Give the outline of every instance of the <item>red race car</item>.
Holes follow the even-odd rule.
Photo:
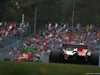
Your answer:
[[[63,44],[63,46],[61,50],[51,50],[49,57],[49,62],[58,63],[68,63],[66,62],[71,63],[82,63],[87,64],[98,65],[99,63],[99,52],[91,52],[93,51],[89,50],[89,46],[87,45],[82,45],[84,44],[79,45],[73,44]]]

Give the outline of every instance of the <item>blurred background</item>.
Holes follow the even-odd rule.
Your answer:
[[[33,50],[40,51],[44,52],[44,53],[48,51],[49,49],[53,47],[53,48],[57,47],[59,49],[60,46],[63,42],[71,40],[71,43],[77,43],[75,42],[76,40],[79,44],[81,40],[82,41],[89,45],[92,49],[92,46],[94,51],[95,47],[97,50],[100,50],[100,25],[99,27],[100,21],[100,0],[0,0],[0,54],[15,54],[20,54],[26,46],[32,46]],[[51,25],[52,25],[51,28],[47,27]],[[41,48],[43,45],[43,49],[41,51]],[[74,30],[77,32],[72,32]],[[63,37],[65,36],[68,37],[68,38]],[[46,39],[44,39],[48,37],[50,38]],[[57,27],[54,26],[58,25],[57,26]]]
[[[33,27],[35,16],[35,7],[37,7],[37,29],[42,28],[40,27],[44,27],[44,24],[51,22],[53,25],[55,22],[59,23],[63,23],[61,22],[68,23],[70,26],[72,23],[72,17],[73,3],[75,3],[74,8],[74,26],[76,26],[76,23],[79,22],[80,22],[82,26],[86,26],[88,24],[99,24],[100,22],[100,10],[99,6],[100,2],[99,0],[1,0],[0,3],[0,21],[9,21],[7,22],[12,21],[21,22],[22,20],[22,14],[26,15],[25,16],[25,21],[31,22],[30,23],[32,26],[32,31],[34,27],[34,25]]]

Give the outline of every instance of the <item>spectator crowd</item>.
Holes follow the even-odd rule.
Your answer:
[[[58,49],[62,48],[62,44],[64,43],[77,44],[82,43],[86,44],[90,46],[90,49],[98,49],[96,50],[100,49],[99,46],[100,48],[100,36],[99,25],[97,24],[98,25],[91,24],[86,26],[85,29],[81,29],[83,28],[81,26],[79,22],[78,25],[76,28],[71,29],[68,24],[63,24],[63,23],[59,26],[58,27],[58,23],[54,23],[56,24],[52,26],[52,25],[50,22],[49,25],[46,24],[42,32],[41,30],[40,32],[33,35],[29,37],[25,40],[21,46],[22,48],[26,48],[24,47],[29,46],[30,48],[38,53],[40,53],[42,55],[48,55],[51,49]],[[15,52],[19,54],[23,51],[17,48],[13,48],[15,49],[12,49],[12,53]],[[27,49],[26,52],[30,54],[31,52],[30,53],[29,49]]]
[[[0,22],[0,48],[3,48],[4,46],[4,38],[6,37],[15,38],[15,37],[19,38],[21,36],[21,32],[23,34],[28,34],[31,28],[30,29],[30,25],[28,21],[26,24],[25,22],[23,26],[22,23],[10,22],[5,22],[7,21],[3,22]]]
[[[51,49],[58,49],[62,48],[62,44],[64,43],[77,44],[82,43],[86,44],[90,46],[90,49],[100,49],[99,46],[100,48],[100,37],[99,24],[96,25],[92,24],[86,26],[85,29],[82,29],[80,22],[79,24],[78,22],[76,28],[71,29],[73,28],[69,28],[71,27],[67,24],[63,24],[63,23],[60,25],[57,24],[59,23],[55,23],[55,25],[52,25],[50,22],[48,25],[46,24],[43,29],[43,30],[38,33],[35,34],[29,37],[24,41],[22,45],[19,46],[22,48],[26,48],[24,47],[28,46],[33,50],[42,55],[48,55]],[[19,25],[15,23],[14,22],[14,27],[13,31],[12,31],[8,34],[12,33],[13,35],[10,36],[18,36],[18,31],[20,34],[21,29],[22,31],[22,27],[19,23]],[[16,47],[14,47],[11,51],[10,53],[12,53],[16,52],[18,54],[22,53],[23,51]],[[1,28],[1,29],[3,28],[4,30],[4,35],[6,30],[7,31],[8,30],[7,23],[6,24],[5,22],[4,27]],[[30,54],[32,54],[28,48],[26,51],[26,52]],[[23,27],[27,27],[29,23],[28,23]],[[26,28],[25,30],[27,30]]]

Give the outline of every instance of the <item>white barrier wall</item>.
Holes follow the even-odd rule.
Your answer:
[[[12,55],[6,54],[0,54],[0,61],[4,60],[6,58],[14,59],[16,57],[22,56],[22,54],[17,55],[19,54],[10,54]]]

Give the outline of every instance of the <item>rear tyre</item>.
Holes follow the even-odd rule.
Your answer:
[[[91,56],[90,57],[90,64],[93,65],[98,65],[99,63],[99,52],[92,52]]]
[[[49,58],[49,62],[57,63],[61,63],[61,50],[52,50],[50,53]]]
[[[10,61],[10,58],[4,58],[4,61]]]

